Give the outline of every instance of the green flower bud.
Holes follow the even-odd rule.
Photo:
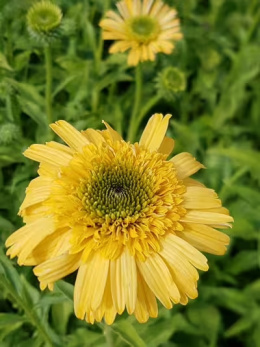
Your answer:
[[[8,145],[17,140],[20,136],[20,130],[18,126],[12,123],[7,123],[0,126],[0,144],[3,145]]]
[[[61,24],[62,18],[62,12],[60,8],[56,5],[49,1],[42,0],[32,6],[29,10],[27,14],[27,19],[28,29],[31,35],[36,39],[44,43],[49,43],[55,39],[58,35]]]
[[[207,49],[200,53],[200,55],[201,63],[204,69],[204,70],[211,71],[215,69],[221,62],[221,57],[219,53],[216,50],[212,49]]]
[[[162,97],[171,100],[169,99],[174,99],[177,93],[184,91],[186,88],[186,79],[184,73],[177,68],[173,67],[167,67],[160,73],[159,74],[156,79],[156,86],[159,93]]]

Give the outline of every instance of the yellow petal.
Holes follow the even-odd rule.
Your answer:
[[[136,261],[141,274],[144,279],[149,287],[155,295],[161,302],[168,309],[172,308],[172,304],[171,299],[176,303],[180,301],[180,296],[179,292],[165,263],[159,255],[157,253],[147,258],[144,262],[140,261]]]
[[[72,255],[67,253],[47,260],[34,268],[34,273],[38,278],[40,282],[44,285],[48,285],[49,283],[53,283],[77,270],[80,265],[81,258],[81,254],[74,254]]]
[[[28,257],[32,252],[37,245],[47,236],[54,232],[55,230],[53,219],[50,216],[45,218],[39,219],[32,223],[26,225],[21,228],[15,232],[11,235],[9,237],[6,241],[6,247],[10,247],[7,252],[7,255],[10,255],[11,258],[18,256],[18,264],[23,265]]]
[[[213,212],[198,211],[200,210],[196,211],[188,211],[186,215],[180,220],[187,223],[195,223],[212,225],[221,227],[229,227],[232,225],[228,224],[233,222],[233,218],[231,216],[224,214]]]
[[[132,48],[129,53],[128,55],[128,59],[127,62],[129,66],[134,66],[139,65],[137,64],[141,61],[140,60],[141,51],[139,47],[135,48]]]
[[[69,154],[70,156],[74,156],[73,155],[75,151],[69,147],[60,143],[53,141],[49,141],[51,142],[47,142],[46,145],[48,147],[54,148],[65,153]]]
[[[101,257],[98,253],[93,253],[86,263],[82,264],[79,268],[75,285],[74,296],[74,303],[75,313],[78,318],[84,319],[85,314],[87,314],[94,310],[96,310],[101,303],[103,296],[107,279],[108,272],[109,266],[109,260]]]
[[[150,11],[149,15],[156,18],[158,14],[162,8],[164,4],[162,1],[155,1]]]
[[[124,19],[126,19],[130,17],[131,16],[131,12],[130,14],[129,9],[127,5],[124,1],[119,1],[121,2],[117,2],[116,6],[117,6],[119,12]]]
[[[35,145],[30,146],[24,153],[25,156],[33,160],[44,163],[49,164],[54,167],[67,166],[72,158],[72,156],[65,152],[45,145],[37,144],[33,144]]]
[[[31,266],[40,264],[51,258],[59,256],[66,253],[70,250],[71,246],[70,242],[71,236],[71,230],[67,228],[63,228],[61,229],[57,229],[53,234],[49,235],[42,241],[38,245],[27,258],[24,265]]]
[[[21,214],[21,211],[27,208],[28,207],[44,201],[45,200],[49,197],[51,190],[51,183],[54,181],[50,178],[46,177],[38,177],[33,180],[30,183],[26,190],[26,196],[19,210],[19,214]]]
[[[171,154],[174,148],[175,142],[173,139],[165,136],[158,150],[159,153],[166,154],[168,157]]]
[[[136,303],[135,312],[134,313],[137,320],[141,323],[145,323],[149,318],[150,317],[157,317],[158,313],[158,308],[155,296],[146,283],[138,271],[137,274],[138,287],[137,294],[137,299]]]
[[[179,179],[183,179],[194,174],[195,173],[200,169],[206,167],[200,163],[189,153],[184,152],[177,155],[170,159],[171,162],[173,162],[176,168],[178,177]]]
[[[217,195],[214,190],[202,187],[187,187],[186,191],[183,195],[184,200],[183,202],[183,206],[187,209],[205,209],[216,208],[221,207],[221,202],[218,198],[217,200]]]
[[[196,284],[199,277],[198,273],[194,267],[190,264],[186,257],[179,252],[172,248],[170,243],[164,241],[163,248],[160,254],[166,261],[169,265],[174,280],[179,290],[183,296],[187,296],[191,298],[196,298],[198,294],[196,289],[197,285]]]
[[[111,140],[112,141],[119,141],[123,140],[120,134],[111,127],[108,123],[103,120],[102,122],[106,127]]]
[[[115,260],[110,261],[110,272],[111,290],[113,302],[114,306],[119,314],[120,314],[124,311],[126,303],[126,295],[124,286],[124,282],[123,278],[125,278],[125,274],[123,272],[126,268],[122,268],[122,264],[121,257],[120,257]]]
[[[181,232],[179,232],[176,234],[185,240],[199,250],[212,254],[221,255],[225,254],[226,250],[226,246],[229,244],[230,240],[229,236],[209,226],[200,224],[193,224],[189,223],[189,224],[184,225],[184,230]]]
[[[50,126],[55,133],[66,143],[73,149],[80,152],[82,151],[83,147],[89,144],[89,141],[77,130],[71,125],[65,121],[64,120],[60,120],[55,123],[51,124]]]
[[[154,114],[149,120],[144,130],[139,143],[141,147],[142,146],[151,151],[157,151],[160,147],[161,146],[165,136],[168,126],[169,120],[171,117],[171,115],[167,114],[164,118],[162,114]]]
[[[114,43],[112,43],[114,44],[110,47],[109,52],[112,53],[124,52],[132,47],[132,43],[128,41],[119,41]]]
[[[205,185],[198,181],[194,179],[188,177],[184,179],[183,178],[183,182],[186,187],[205,187]]]
[[[134,312],[135,308],[136,301],[137,295],[137,275],[135,257],[131,256],[127,248],[126,249],[122,254],[120,258],[121,262],[122,276],[123,287],[125,292],[126,306],[128,313],[131,314]]]
[[[99,146],[105,141],[102,135],[97,131],[93,129],[88,129],[86,130],[81,132],[84,137],[86,137],[89,142],[95,144],[93,145]]]
[[[174,252],[178,253],[181,255],[185,258],[192,264],[199,269],[206,271],[208,270],[207,258],[201,253],[196,249],[188,243],[177,236],[172,234],[169,234],[165,239],[162,246],[166,247],[171,248],[173,253]]]
[[[118,14],[111,10],[110,10],[106,12],[106,17],[109,18],[110,18],[121,23],[125,22],[123,20]]]
[[[104,316],[106,323],[106,324],[110,325],[114,322],[117,312],[113,305],[112,294],[111,296],[111,291],[110,274],[108,274],[106,286],[104,292],[103,300],[102,300],[101,304],[98,309],[94,312],[95,318],[97,321],[101,321]]]

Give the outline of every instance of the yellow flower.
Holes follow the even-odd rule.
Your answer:
[[[189,298],[197,298],[197,281],[199,277],[196,268],[206,271],[208,267],[206,258],[200,251],[223,255],[229,242],[229,237],[214,228],[227,228],[233,220],[213,190],[189,177],[204,166],[188,153],[181,153],[167,160],[174,147],[174,141],[165,135],[171,115],[155,114],[149,121],[138,144],[131,144],[123,140],[120,135],[104,122],[107,129],[101,132],[91,129],[80,132],[65,121],[59,121],[50,126],[69,146],[54,142],[33,145],[24,152],[25,156],[39,162],[39,176],[30,183],[19,212],[26,224],[10,236],[6,242],[8,249],[7,253],[11,258],[18,256],[18,264],[36,266],[33,271],[39,278],[41,290],[48,287],[52,290],[54,282],[77,270],[74,297],[74,303],[76,316],[89,322],[100,321],[104,317],[108,324],[112,324],[116,316],[126,309],[129,314],[134,314],[139,322],[146,322],[149,317],[156,317],[158,313],[156,297],[168,310],[175,303],[187,304]]]
[[[159,0],[122,0],[116,4],[120,15],[111,10],[106,13],[106,18],[101,21],[100,25],[103,29],[103,40],[117,40],[110,48],[109,52],[112,53],[124,52],[130,49],[128,60],[128,65],[137,65],[140,61],[155,60],[155,54],[161,52],[169,55],[174,50],[174,41],[179,41],[182,37],[179,19],[176,18],[177,12],[175,9],[171,8]]]

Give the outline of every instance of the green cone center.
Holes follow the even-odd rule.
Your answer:
[[[143,175],[138,171],[123,165],[107,167],[103,165],[91,171],[91,179],[81,187],[79,196],[82,200],[84,207],[92,217],[105,217],[114,220],[120,218],[131,217],[140,214],[150,202],[153,195],[152,190],[151,178],[147,177],[147,174]]]
[[[142,43],[146,43],[154,39],[158,36],[159,31],[159,27],[158,22],[154,19],[148,16],[139,16],[130,20],[130,28],[131,34],[134,38],[136,40]]]

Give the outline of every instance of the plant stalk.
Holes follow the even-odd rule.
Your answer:
[[[111,327],[106,324],[104,324],[104,328],[103,332],[105,336],[107,344],[107,347],[112,347],[114,346],[113,335]]]
[[[52,103],[52,60],[51,48],[49,44],[48,46],[46,46],[44,50],[45,56],[45,64],[46,80],[45,99],[45,103],[47,119],[48,124],[52,123],[53,122]]]
[[[135,94],[134,105],[131,116],[129,129],[128,136],[128,141],[133,142],[135,139],[137,126],[136,125],[139,109],[140,111],[140,106],[142,95],[142,90],[143,80],[141,63],[140,63],[136,66],[135,75]]]

